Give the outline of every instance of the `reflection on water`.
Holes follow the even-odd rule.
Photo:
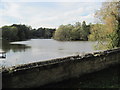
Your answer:
[[[2,65],[7,66],[11,66],[20,64],[24,64],[33,62],[37,62],[45,60],[49,60],[55,58],[64,57],[69,56],[76,55],[84,53],[92,52],[95,51],[93,45],[97,42],[83,41],[57,41],[50,39],[32,39],[32,40],[16,42],[12,42],[10,45],[8,42],[3,42],[2,50],[6,51],[7,56],[5,60],[2,60],[2,64],[0,63]]]
[[[4,40],[4,42],[3,40],[1,46],[2,44],[2,50],[6,52],[10,52],[11,49],[13,52],[25,52],[25,50],[30,48],[30,46],[27,46],[23,44],[11,44],[8,42]]]

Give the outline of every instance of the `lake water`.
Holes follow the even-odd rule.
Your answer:
[[[6,59],[1,59],[0,62],[0,66],[3,66],[1,65],[8,67],[8,66],[12,66],[16,65],[29,63],[42,61],[46,60],[50,60],[51,59],[63,57],[75,55],[86,53],[97,51],[94,48],[94,44],[97,42],[83,41],[58,41],[51,39],[32,39],[27,41],[11,42],[10,44],[6,42],[3,42],[2,44],[2,48],[0,48],[0,50],[2,50],[6,52],[7,52],[6,55],[7,56]]]

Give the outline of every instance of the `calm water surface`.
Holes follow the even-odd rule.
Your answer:
[[[11,42],[10,44],[6,42],[1,43],[3,44],[2,48],[0,48],[0,50],[6,51],[7,52],[6,54],[7,56],[5,60],[4,59],[0,60],[0,65],[8,66],[12,66],[20,64],[24,64],[29,63],[41,61],[48,60],[56,58],[69,56],[81,54],[91,52],[97,51],[95,50],[94,49],[94,44],[97,42],[83,41],[58,41],[50,39],[30,39],[32,40],[25,41],[15,42]]]

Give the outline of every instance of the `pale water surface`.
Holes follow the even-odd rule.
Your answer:
[[[0,61],[0,65],[3,66],[12,66],[16,65],[29,63],[42,61],[57,58],[69,56],[81,54],[91,52],[97,51],[95,50],[94,49],[94,44],[97,42],[83,41],[58,41],[51,39],[32,39],[27,41],[13,42],[10,44],[6,42],[3,42],[2,50],[7,52],[6,55],[7,55],[6,59],[1,59]]]

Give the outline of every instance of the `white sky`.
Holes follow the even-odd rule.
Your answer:
[[[3,2],[103,2],[107,0],[105,0],[0,0]],[[111,0],[109,0],[109,1],[110,1]]]
[[[27,2],[23,2],[19,0],[17,0],[14,2],[12,2],[16,0],[1,0],[3,1],[0,4],[0,26],[6,25],[17,24],[24,24],[32,26],[34,28],[44,27],[53,28],[57,28],[59,25],[64,24],[73,24],[78,21],[83,22],[81,21],[85,21],[89,24],[90,23],[94,23],[94,15],[95,11],[100,9],[101,5],[101,2],[93,2],[96,0],[92,0],[92,2],[86,2],[82,2],[84,0],[81,0],[81,2],[37,2],[39,0],[34,0],[34,3],[33,0],[22,0]],[[89,1],[91,0],[86,0]]]

